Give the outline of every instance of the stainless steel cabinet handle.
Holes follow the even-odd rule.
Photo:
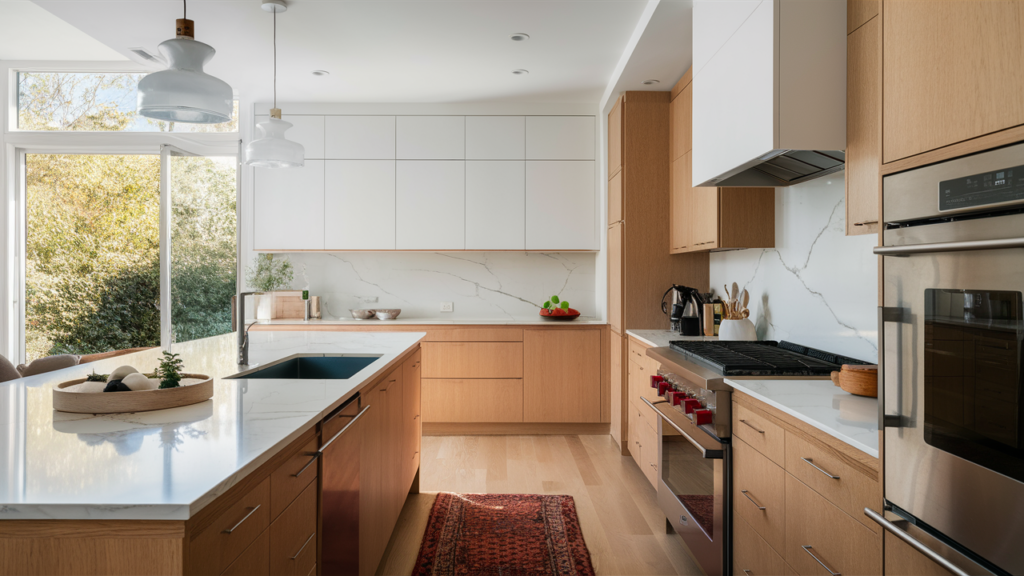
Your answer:
[[[864,513],[883,528],[915,549],[956,576],[968,576],[968,573],[964,571],[936,552],[916,539],[893,523],[886,519],[881,515],[869,508],[865,508]]]
[[[841,576],[841,573],[833,571],[828,565],[814,554],[811,550],[813,546],[807,545],[803,545],[802,548],[832,576]]]
[[[313,455],[310,461],[305,464],[302,469],[301,469],[296,473],[291,476],[297,478],[307,469],[316,462],[319,457],[319,452]]]
[[[740,419],[740,422],[746,425],[751,428],[755,431],[760,434],[764,434],[766,432],[763,430],[759,429],[751,424],[745,420]]]
[[[296,560],[304,549],[315,536],[317,532],[313,532],[310,536],[305,542],[295,555],[290,558],[290,560]]]
[[[237,523],[231,528],[223,531],[223,533],[230,534],[234,531],[240,526],[261,507],[261,505],[257,505]]]
[[[762,506],[752,498],[749,494],[747,490],[741,490],[741,493],[745,496],[746,496],[749,501],[755,505],[758,509],[762,511],[766,510],[766,507]]]
[[[828,477],[834,480],[840,479],[840,477],[832,474],[826,471],[813,463],[813,460],[810,458],[800,458],[805,462]]]

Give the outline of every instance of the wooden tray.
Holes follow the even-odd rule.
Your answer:
[[[172,388],[141,391],[104,393],[70,392],[62,389],[87,381],[83,378],[62,383],[53,388],[53,409],[62,412],[97,414],[124,413],[159,410],[204,402],[213,397],[213,381],[208,375],[194,374],[182,374],[182,378],[202,380],[196,383]]]

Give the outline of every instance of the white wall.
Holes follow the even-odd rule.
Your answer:
[[[776,249],[753,249],[713,253],[710,259],[710,285],[720,295],[724,284],[737,282],[741,290],[746,287],[750,293],[751,317],[756,324],[759,340],[786,340],[872,362],[877,361],[877,260],[871,250],[877,243],[877,235],[845,236],[844,179],[842,173],[787,188],[778,188],[776,194]]]

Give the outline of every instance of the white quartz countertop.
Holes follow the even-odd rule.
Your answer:
[[[670,341],[714,341],[719,340],[717,336],[708,337],[706,336],[683,336],[676,332],[665,330],[627,330],[626,334],[635,338],[652,347],[668,347]]]
[[[574,320],[552,320],[544,319],[538,316],[510,318],[460,318],[450,319],[430,317],[414,317],[408,318],[401,315],[398,319],[384,321],[375,319],[359,320],[350,318],[334,319],[315,319],[307,321],[300,319],[287,319],[259,320],[258,325],[336,325],[359,326],[394,325],[544,325],[548,324],[561,325],[583,324],[592,325],[603,325],[607,322],[594,318],[582,316]]]
[[[186,371],[213,375],[215,392],[211,400],[195,405],[151,412],[105,415],[73,414],[53,411],[51,387],[59,383],[83,377],[94,369],[104,374],[125,363],[146,372],[156,367],[160,350],[152,350],[0,384],[0,520],[49,519],[185,520],[279,452],[385,369],[426,335],[422,332],[262,332],[250,332],[250,368],[297,354],[381,354],[380,358],[347,380],[225,379],[238,372],[235,333],[176,345],[171,350],[181,354]]]
[[[879,454],[878,399],[852,395],[835,386],[831,380],[804,379],[800,380],[782,380],[728,379],[724,381],[734,388],[792,416],[801,420],[867,454],[877,458]]]

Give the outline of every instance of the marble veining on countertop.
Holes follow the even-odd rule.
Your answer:
[[[745,393],[822,431],[875,458],[879,457],[878,399],[852,395],[835,386],[829,379],[775,380],[737,379],[725,378],[725,382],[738,391]]]
[[[634,337],[651,347],[668,347],[671,341],[711,341],[718,340],[717,336],[708,337],[706,336],[683,336],[676,332],[668,330],[627,330],[626,334]]]
[[[596,318],[582,316],[571,321],[563,320],[547,320],[538,316],[507,318],[461,318],[449,319],[433,317],[405,317],[401,316],[397,319],[384,321],[375,319],[361,320],[350,318],[334,318],[314,319],[307,321],[300,319],[283,319],[259,320],[258,325],[307,325],[311,326],[322,325],[367,326],[390,325],[572,325],[576,324],[595,325],[602,325],[607,323]]]
[[[347,380],[225,379],[237,373],[235,333],[173,345],[173,351],[181,354],[186,371],[213,375],[215,392],[212,400],[189,406],[149,412],[102,415],[64,413],[52,410],[52,386],[96,372],[105,374],[126,363],[146,372],[156,367],[160,351],[156,349],[21,379],[0,383],[0,461],[0,520],[39,519],[186,520],[283,449],[424,337],[424,332],[250,332],[250,368],[300,353],[381,354],[380,358]]]

